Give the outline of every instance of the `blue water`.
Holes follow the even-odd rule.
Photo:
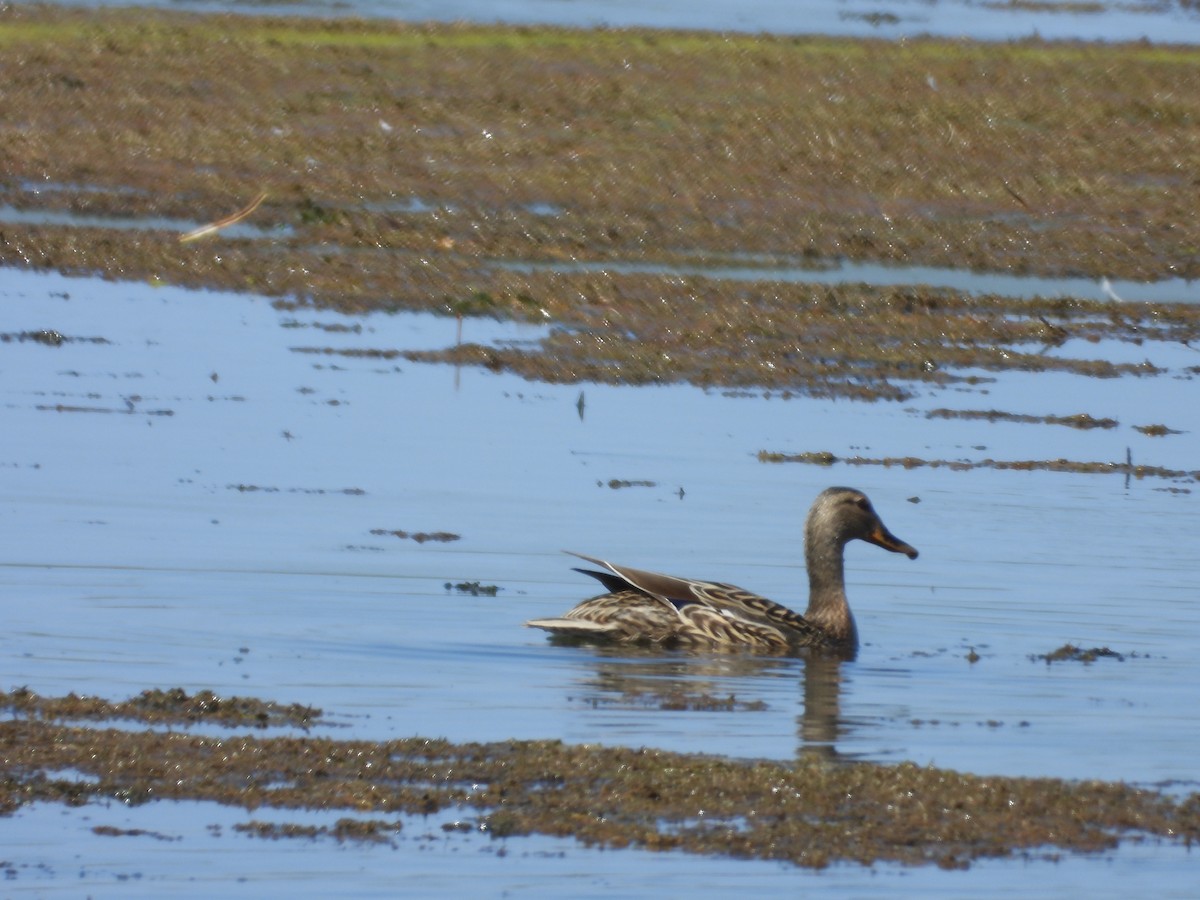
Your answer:
[[[1142,40],[1171,43],[1200,42],[1200,15],[1193,5],[1170,1],[1139,4],[1104,1],[1086,10],[1065,0],[1043,4],[1037,10],[971,0],[788,0],[745,0],[736,4],[717,0],[490,0],[232,0],[145,0],[136,5],[203,12],[234,11],[256,14],[383,18],[405,21],[464,21],[485,23],[542,24],[575,27],[641,27],[758,33],[868,36],[892,39],[929,35],[990,40],[1011,40],[1037,36],[1053,40],[1119,41]],[[134,5],[124,0],[67,0],[75,5],[98,7]]]
[[[1067,342],[1052,354],[1160,364],[1166,375],[1101,381],[1060,374],[1001,374],[970,388],[928,388],[906,405],[737,396],[682,387],[545,386],[486,371],[299,352],[298,348],[438,348],[456,340],[452,318],[277,311],[266,299],[0,269],[0,335],[49,328],[75,339],[57,347],[13,338],[0,344],[0,595],[6,597],[0,687],[121,697],[171,685],[323,706],[340,737],[559,738],[786,760],[809,750],[880,762],[911,760],[975,772],[1126,780],[1179,792],[1198,789],[1200,724],[1194,649],[1200,643],[1195,484],[1105,475],[762,465],[756,452],[827,450],[839,455],[1124,461],[1195,470],[1200,424],[1192,383],[1198,353],[1184,345]],[[1095,856],[980,862],[966,872],[840,865],[817,873],[772,863],[582,848],[568,840],[445,834],[438,817],[408,819],[393,847],[246,838],[232,827],[251,818],[325,825],[345,814],[161,804],[34,805],[0,821],[7,896],[671,896],[724,897],[745,891],[806,896],[1063,897],[1194,896],[1195,864],[1187,850],[1151,841]],[[562,611],[594,589],[558,550],[577,549],[640,567],[728,580],[802,606],[800,522],[811,497],[832,482],[865,488],[891,528],[922,551],[915,562],[858,544],[848,550],[849,588],[865,647],[829,681],[797,660],[633,656],[551,646],[521,622]],[[688,3],[439,0],[272,3],[153,0],[171,9],[619,27],[638,26],[825,34],[1200,42],[1200,16],[1179,4],[1107,5],[1099,12],[1016,11],[963,0]],[[1039,281],[968,272],[846,265],[823,272],[748,269],[740,263],[709,277],[937,284],[965,291],[1195,301],[1194,285]],[[1117,418],[1113,431],[925,418],[934,407]],[[679,689],[765,704],[759,711],[660,711],[654,693]],[[541,328],[468,319],[464,340],[536,341]],[[1125,653],[1089,666],[1031,660],[1067,642]],[[68,219],[58,224],[187,229],[197,223]],[[417,544],[372,530],[456,532],[456,542]],[[499,586],[496,597],[462,596],[444,585],[466,580]],[[98,837],[94,825],[150,831],[141,837]],[[1134,426],[1163,423],[1184,433],[1150,439]],[[612,478],[653,481],[653,487],[607,488]],[[0,222],[29,214],[0,208]]]
[[[328,710],[341,737],[443,736],[465,740],[547,737],[786,760],[812,746],[853,759],[930,763],[974,772],[1116,779],[1194,791],[1200,778],[1194,649],[1200,641],[1194,485],[1100,475],[760,464],[758,450],[943,458],[1122,460],[1195,469],[1200,413],[1190,399],[1197,352],[1183,345],[1065,343],[1055,354],[1155,361],[1167,374],[1114,380],[1015,372],[967,389],[923,387],[906,405],[740,396],[679,387],[546,386],[480,370],[300,352],[298,348],[391,349],[446,346],[456,341],[456,320],[418,314],[361,316],[280,311],[261,298],[0,269],[0,483],[0,590],[7,599],[0,686],[123,697],[170,685],[314,704]],[[386,893],[401,868],[419,893],[448,891],[458,877],[485,894],[640,893],[650,883],[678,893],[724,896],[734,883],[845,896],[893,890],[995,897],[1033,877],[1046,895],[1120,896],[1149,870],[1166,895],[1190,891],[1185,851],[1153,845],[1062,863],[993,862],[964,874],[846,866],[816,874],[771,864],[582,850],[562,841],[514,842],[503,857],[488,840],[446,838],[436,822],[415,825],[394,850],[214,836],[196,824],[239,820],[236,811],[95,807],[29,809],[0,822],[0,841],[26,866],[7,887],[40,895],[243,892]],[[550,645],[522,621],[561,612],[593,590],[560,549],[576,549],[637,566],[731,581],[802,606],[801,520],[811,497],[832,482],[865,488],[893,531],[922,550],[916,562],[860,544],[848,550],[849,590],[865,645],[831,693],[796,660],[624,656]],[[1118,418],[1114,431],[925,418],[939,406]],[[677,688],[765,703],[765,710],[662,712],[653,693]],[[1049,666],[1029,658],[1069,642],[1119,650],[1127,659]],[[536,341],[543,327],[466,320],[465,340]],[[177,842],[94,836],[93,823],[156,829],[184,837]],[[372,531],[452,531],[459,541],[421,544]],[[11,336],[47,327],[73,339],[56,348]],[[497,597],[463,596],[444,587],[464,580],[499,586]],[[1151,439],[1132,429],[1162,423],[1184,433]],[[654,487],[608,488],[612,479],[652,480]],[[421,826],[440,835],[436,852],[416,837]]]

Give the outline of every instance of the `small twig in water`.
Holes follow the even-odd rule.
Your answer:
[[[265,191],[257,196],[248,206],[227,217],[197,228],[179,237],[179,243],[189,242],[201,238],[242,221],[254,212],[267,196]]]

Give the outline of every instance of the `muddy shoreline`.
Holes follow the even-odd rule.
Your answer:
[[[0,205],[22,214],[0,225],[0,263],[266,294],[284,303],[357,311],[414,309],[534,320],[556,326],[540,347],[516,353],[465,344],[419,358],[507,369],[537,380],[766,388],[863,399],[904,399],[920,381],[946,382],[958,368],[1068,370],[1107,378],[1136,370],[1089,358],[1050,359],[1044,351],[1068,340],[1193,340],[1200,306],[980,297],[942,289],[745,282],[622,271],[636,262],[824,266],[850,260],[1024,274],[1151,280],[1200,277],[1200,224],[1192,214],[1200,87],[1197,50],[1187,47],[747,37],[689,33],[341,22],[10,6],[0,16],[8,115]],[[265,190],[266,199],[235,232],[180,244],[181,232],[239,210]],[[71,216],[106,217],[113,226],[69,224]],[[609,270],[571,271],[575,262],[612,263]]]
[[[146,696],[112,706],[96,698],[41,698],[24,691],[3,695],[11,717],[0,723],[1,811],[10,815],[25,803],[55,802],[73,806],[109,799],[135,806],[158,800],[210,800],[255,811],[255,818],[234,828],[264,838],[335,836],[337,840],[390,841],[403,829],[397,815],[417,815],[442,832],[477,832],[506,840],[534,834],[574,837],[586,846],[627,847],[783,861],[812,869],[846,861],[866,865],[884,862],[966,869],[977,859],[1016,856],[1054,859],[1061,852],[1098,852],[1131,840],[1196,841],[1200,836],[1200,794],[1177,800],[1155,791],[1101,782],[1071,783],[1056,779],[972,776],[932,767],[841,763],[808,753],[790,764],[545,741],[462,744],[418,737],[382,742],[339,740],[318,736],[219,735],[140,729],[136,725],[175,720],[237,727],[223,712],[238,710],[260,728],[263,717],[291,711],[304,726],[319,724],[320,710],[202,694],[193,697],[178,691],[155,692],[147,712]],[[261,821],[299,808],[329,812],[331,824],[318,826]],[[78,720],[123,719],[127,728],[105,728]],[[380,814],[382,819],[332,819],[348,811]],[[142,832],[107,830],[109,837]]]

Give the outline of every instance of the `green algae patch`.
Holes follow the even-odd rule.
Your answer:
[[[207,734],[69,726],[26,715],[0,722],[0,814],[10,815],[27,803],[52,802],[75,806],[112,799],[133,806],[155,801],[207,800],[254,810],[313,809],[377,814],[363,820],[338,817],[329,826],[268,823],[261,814],[238,829],[268,839],[331,837],[341,840],[393,841],[400,832],[400,815],[422,815],[449,834],[467,830],[510,840],[533,834],[572,837],[589,846],[674,851],[780,861],[816,869],[844,861],[868,865],[883,862],[963,868],[979,859],[1015,856],[1056,859],[1061,852],[1096,852],[1148,836],[1187,843],[1200,839],[1200,794],[1181,799],[1123,784],[971,775],[930,767],[835,762],[807,755],[792,762],[749,761],[655,750],[566,745],[557,741],[458,743],[421,737],[375,742],[323,738]]]

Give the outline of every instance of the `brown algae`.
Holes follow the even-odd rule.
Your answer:
[[[382,536],[392,536],[402,539],[412,540],[419,544],[432,541],[444,543],[456,541],[461,539],[461,535],[444,531],[426,532],[410,532],[400,529],[393,530],[377,528],[370,531],[371,535]]]
[[[304,737],[199,734],[177,731],[116,729],[61,724],[28,712],[61,708],[73,712],[80,698],[8,697],[12,707],[28,711],[0,722],[0,814],[11,814],[28,802],[55,802],[73,806],[113,798],[133,807],[150,801],[205,800],[251,809],[353,810],[387,817],[312,827],[247,822],[245,830],[269,838],[333,835],[339,839],[392,840],[398,832],[397,814],[429,816],[446,831],[469,830],[504,839],[536,834],[575,838],[588,846],[666,850],[785,861],[814,869],[838,862],[928,864],[961,869],[977,859],[1015,856],[1055,859],[1060,852],[1095,852],[1148,836],[1189,843],[1200,838],[1200,794],[1180,799],[1123,784],[971,775],[930,767],[834,762],[807,754],[792,762],[749,761],[652,750],[529,741],[455,744],[444,740],[415,738],[378,742]],[[128,705],[89,701],[95,718],[125,716]],[[185,708],[196,699],[181,695]],[[64,779],[63,770],[83,775]]]
[[[461,594],[473,596],[496,596],[501,588],[496,585],[486,585],[476,581],[470,582],[462,582],[456,583],[446,582],[443,587],[448,591],[453,590]]]
[[[1137,426],[1133,426],[1135,430],[1144,435],[1148,436],[1157,437],[1182,433],[1180,430],[1173,429],[1161,424],[1152,424],[1154,425]]]
[[[0,708],[26,720],[57,721],[128,719],[154,724],[186,724],[211,723],[226,726],[250,725],[256,727],[309,727],[321,720],[322,710],[298,704],[283,705],[251,698],[234,697],[222,698],[207,690],[189,694],[181,688],[145,691],[133,699],[115,703],[98,698],[72,694],[56,698],[43,697],[25,688],[17,688],[0,695]]]
[[[1123,654],[1105,647],[1082,648],[1072,644],[1068,643],[1048,653],[1031,655],[1030,659],[1036,661],[1043,661],[1048,665],[1056,662],[1073,661],[1089,664],[1101,658],[1108,658],[1123,662],[1128,655],[1136,658],[1137,654]]]
[[[1200,276],[1200,228],[1179,162],[1200,155],[1200,76],[1194,49],[1147,45],[865,40],[230,17],[151,10],[89,10],[17,5],[0,12],[6,115],[15,125],[4,150],[0,202],[18,209],[205,223],[268,193],[247,220],[266,229],[260,239],[217,235],[180,245],[176,231],[10,222],[0,232],[0,263],[262,293],[293,307],[321,305],[350,311],[413,309],[515,318],[553,324],[552,333],[530,349],[465,345],[406,355],[410,359],[482,366],[550,382],[670,383],[867,399],[905,399],[917,383],[979,382],[955,371],[1065,371],[1097,377],[1162,374],[1155,366],[1046,354],[1046,349],[1099,341],[1189,341],[1197,336],[1200,307],[968,295],[946,290],[731,280],[638,272],[637,264],[822,268],[847,260],[1056,276],[1153,280]],[[202,86],[234,69],[240,76],[216,105]],[[387,359],[401,354],[384,348],[353,351]],[[122,122],[121,140],[106,139],[110,122]]]
[[[1066,416],[1047,415],[1041,416],[1013,413],[996,410],[956,410],[939,408],[926,412],[926,418],[960,419],[1028,423],[1054,424],[1084,430],[1100,428],[1105,429],[1115,428],[1119,423],[1113,418],[1097,418],[1085,413]]]
[[[918,457],[890,457],[874,458],[859,456],[840,457],[828,451],[790,453],[762,450],[758,454],[759,461],[766,463],[802,463],[826,466],[838,464],[858,466],[875,466],[911,468],[943,468],[953,471],[965,471],[984,468],[1000,470],[1061,472],[1083,474],[1120,474],[1141,479],[1148,477],[1200,481],[1200,470],[1178,470],[1159,466],[1135,464],[1128,460],[1124,462],[1085,462],[1062,459],[1052,460],[956,460],[926,459]]]

